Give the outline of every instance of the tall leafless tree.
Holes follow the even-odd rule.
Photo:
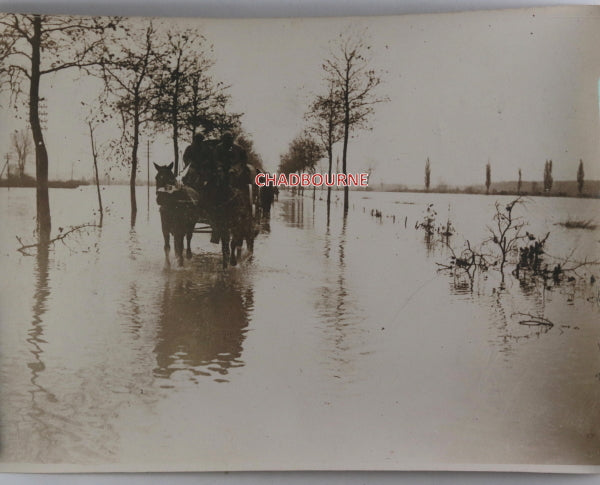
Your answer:
[[[33,14],[0,14],[0,88],[10,90],[12,103],[16,106],[21,95],[27,93],[28,99],[29,122],[35,147],[37,188],[36,192],[37,224],[40,235],[48,238],[51,227],[51,220],[48,187],[48,155],[45,144],[40,116],[40,86],[42,78],[70,68],[85,69],[97,63],[96,50],[103,42],[103,34],[107,28],[114,29],[117,22],[115,18],[57,16]]]
[[[308,131],[315,136],[320,142],[324,151],[327,153],[328,161],[328,174],[330,177],[332,173],[333,155],[333,145],[343,138],[343,112],[340,100],[336,95],[335,84],[333,80],[329,81],[328,91],[326,95],[318,95],[313,101],[305,117],[309,123]],[[331,199],[331,187],[327,186],[327,209],[329,215]]]
[[[489,161],[486,165],[486,177],[485,182],[486,190],[486,194],[489,194],[489,190],[491,183],[491,165]]]
[[[97,145],[94,136],[94,127],[92,121],[88,121],[88,125],[90,134],[91,150],[93,159],[94,171],[95,185],[96,183],[98,201],[99,207],[99,211],[100,217],[99,226],[102,227],[103,221],[103,207],[101,195],[100,184],[98,170],[98,154]]]
[[[229,97],[226,93],[227,85],[215,82],[210,72],[213,65],[212,46],[208,44],[206,38],[193,29],[187,29],[182,31],[170,30],[166,32],[166,39],[162,44],[162,69],[154,78],[157,95],[155,108],[157,124],[168,127],[172,133],[174,156],[174,170],[176,174],[179,170],[179,141],[182,131],[189,129],[191,138],[198,127],[202,125],[205,131],[209,131],[219,123]],[[229,127],[233,129],[234,123]]]
[[[150,21],[142,26],[124,25],[105,47],[102,60],[102,77],[104,78],[106,102],[101,105],[118,113],[121,124],[121,139],[113,143],[115,154],[124,160],[129,160],[130,171],[131,226],[135,225],[137,206],[135,190],[138,161],[138,151],[142,132],[153,127],[155,121],[154,108],[156,101],[156,92],[153,78],[158,75],[163,67],[163,60],[157,45],[157,33],[154,24]]]
[[[431,159],[427,158],[425,166],[425,180],[424,178],[426,191],[429,191],[430,186],[431,176],[430,160]]]
[[[226,131],[234,131],[239,127],[242,114],[229,112],[227,108],[230,97],[227,91],[229,86],[221,82],[215,82],[207,73],[209,66],[204,64],[201,60],[197,60],[197,64],[191,67],[187,75],[186,95],[187,101],[183,107],[182,115],[184,127],[188,131],[190,140],[200,126],[207,137],[213,136],[217,138]]]
[[[343,115],[342,121],[343,133],[342,172],[347,175],[347,160],[348,144],[351,131],[368,128],[370,119],[373,114],[377,104],[388,100],[387,97],[377,95],[377,89],[381,82],[381,77],[370,65],[371,46],[367,44],[364,35],[354,34],[340,34],[332,49],[330,56],[325,61],[322,66],[326,74],[327,80],[333,84],[336,95],[340,101]],[[344,214],[347,214],[349,203],[349,187],[344,186]]]
[[[28,155],[30,153],[32,146],[30,134],[27,129],[23,129],[19,130],[15,130],[11,135],[11,145],[15,153],[17,158],[18,174],[19,178],[23,178]]]

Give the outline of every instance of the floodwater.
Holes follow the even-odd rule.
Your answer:
[[[221,271],[219,249],[205,233],[193,236],[193,258],[182,268],[165,269],[158,212],[152,197],[147,212],[145,187],[138,190],[139,211],[135,229],[129,226],[128,187],[108,186],[102,191],[108,211],[102,228],[86,228],[31,256],[19,254],[17,236],[25,243],[34,243],[34,189],[0,190],[0,305],[0,469],[15,469],[15,464],[79,464],[98,470],[381,469],[454,468],[511,464],[600,465],[600,312],[598,283],[589,284],[589,268],[581,268],[585,279],[556,285],[524,285],[508,274],[504,288],[493,269],[469,282],[437,269],[450,258],[447,247],[430,241],[414,226],[432,202],[441,222],[449,216],[458,233],[449,242],[459,250],[467,237],[473,243],[486,239],[496,200],[509,201],[507,197],[464,195],[351,193],[351,211],[344,223],[339,202],[334,204],[328,229],[324,201],[282,193],[256,242],[254,256],[235,268]],[[551,231],[546,252],[575,259],[599,257],[600,230],[567,229],[554,224],[572,217],[592,219],[600,213],[599,200],[535,198],[519,209],[535,235]],[[94,220],[95,187],[50,190],[54,232]],[[553,328],[520,326],[517,312],[541,315],[555,323]],[[382,210],[382,218],[371,217],[371,209]]]

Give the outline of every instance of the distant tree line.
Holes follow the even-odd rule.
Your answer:
[[[554,181],[552,173],[552,160],[546,160],[544,165],[543,180],[543,189],[544,193],[550,193],[554,184]],[[579,196],[583,195],[584,181],[584,171],[583,160],[580,159],[577,171],[577,189]],[[425,163],[425,176],[424,181],[425,191],[430,191],[431,170],[430,160],[428,156]],[[491,164],[489,160],[485,167],[485,182],[486,194],[489,194],[490,188],[492,183],[491,178]],[[517,187],[516,191],[517,195],[521,195],[523,188],[522,171],[519,167],[518,172]],[[531,190],[534,194],[537,190],[537,182],[532,182]]]

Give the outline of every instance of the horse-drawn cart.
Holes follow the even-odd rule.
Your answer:
[[[194,233],[212,233],[211,242],[221,242],[224,268],[229,264],[235,266],[240,255],[243,242],[246,241],[249,252],[253,250],[253,244],[256,233],[255,209],[252,195],[252,187],[248,186],[241,187],[230,184],[220,184],[216,186],[196,189],[177,181],[172,171],[172,164],[165,167],[156,165],[157,202],[160,209],[166,263],[169,264],[170,235],[173,235],[176,256],[179,265],[183,265],[183,239],[187,240],[187,258],[191,257],[190,241]]]

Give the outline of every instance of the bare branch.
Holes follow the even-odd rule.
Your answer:
[[[519,320],[519,324],[523,325],[532,326],[546,326],[552,328],[555,324],[543,316],[533,315],[529,313],[516,312],[516,313],[511,314],[511,317],[517,315],[527,317],[527,319]]]
[[[89,227],[99,227],[98,225],[89,223],[91,224],[86,224],[75,226],[66,231],[62,232],[56,237],[45,242],[30,244],[24,244],[22,240],[18,235],[16,238],[21,245],[17,250],[24,255],[31,256],[31,254],[26,250],[35,248],[38,249],[44,246],[49,246],[59,241],[64,243],[64,239],[71,234],[82,229]]]

